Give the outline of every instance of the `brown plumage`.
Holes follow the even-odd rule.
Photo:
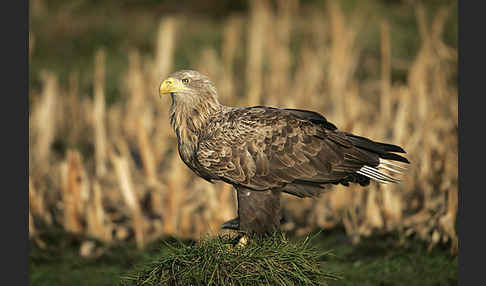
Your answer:
[[[238,192],[238,217],[222,226],[262,234],[279,227],[280,217],[280,192],[285,192],[299,197],[314,197],[323,192],[325,184],[341,184],[347,186],[352,182],[365,186],[369,184],[371,179],[381,183],[398,182],[391,174],[400,172],[401,166],[392,161],[409,163],[407,159],[394,153],[406,153],[400,146],[377,142],[339,130],[318,113],[304,110],[272,108],[263,106],[247,107],[227,107],[219,103],[215,86],[207,77],[195,71],[183,70],[172,74],[160,85],[160,94],[170,94],[172,98],[170,113],[171,124],[177,134],[179,154],[184,163],[198,175],[208,181],[221,180],[233,185]]]

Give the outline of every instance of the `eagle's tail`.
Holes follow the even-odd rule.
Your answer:
[[[347,143],[348,145],[341,150],[344,154],[344,161],[342,165],[333,167],[333,173],[323,177],[325,178],[300,179],[294,180],[291,184],[287,184],[282,191],[299,197],[315,197],[326,191],[323,189],[327,183],[340,184],[347,186],[351,183],[366,186],[373,180],[380,183],[398,183],[401,181],[398,177],[404,173],[407,168],[403,165],[409,163],[408,159],[395,153],[406,153],[400,146],[372,141],[370,139],[352,134],[346,132]],[[334,176],[337,180],[329,180],[329,176]],[[350,148],[349,142],[354,146]]]
[[[386,183],[390,182],[394,183],[398,183],[402,180],[392,175],[396,174],[400,175],[403,174],[403,170],[406,170],[406,167],[396,164],[389,160],[381,159],[380,157],[380,162],[378,166],[374,167],[368,166],[364,166],[359,170],[355,172],[359,174],[374,180],[381,183]],[[379,171],[383,169],[385,171]]]
[[[368,165],[364,166],[355,173],[357,173],[381,183],[397,183],[401,180],[395,176],[400,175],[407,169],[404,165],[400,165],[400,163],[409,163],[408,159],[395,153],[407,153],[400,146],[384,143],[376,142],[363,137],[347,133],[347,138],[351,141],[353,145],[359,148],[375,154],[379,157],[379,163],[372,166]]]

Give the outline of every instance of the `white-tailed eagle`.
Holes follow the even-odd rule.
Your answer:
[[[352,182],[365,187],[372,180],[383,183],[400,181],[392,173],[399,174],[402,167],[395,162],[410,163],[407,159],[395,153],[406,153],[400,146],[376,142],[369,139],[339,130],[322,115],[311,111],[260,106],[246,107],[227,107],[218,102],[216,88],[209,78],[196,71],[188,70],[181,70],[170,75],[160,86],[160,95],[169,94],[173,100],[170,109],[170,122],[177,135],[179,154],[184,163],[199,176],[209,181],[221,180],[234,186],[237,191],[238,203],[238,217],[223,224],[224,228],[238,229],[246,232],[261,234],[268,233],[279,227],[281,215],[280,204],[280,193],[283,192],[300,197],[316,197],[323,191],[326,184],[341,184],[347,186]]]

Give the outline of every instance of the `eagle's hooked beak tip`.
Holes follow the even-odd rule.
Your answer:
[[[169,89],[170,91],[170,87],[169,85],[171,84],[168,84],[167,80],[164,80],[161,84],[159,88],[159,96],[161,99],[162,95],[163,94],[168,93]]]
[[[184,89],[184,88],[178,80],[177,80],[173,78],[167,78],[167,79],[163,81],[159,88],[159,96],[162,97],[162,94],[167,94],[179,91]]]

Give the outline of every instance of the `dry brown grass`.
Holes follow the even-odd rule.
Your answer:
[[[198,61],[191,64],[211,77],[219,88],[222,102],[228,105],[264,104],[276,106],[311,109],[322,113],[341,129],[405,147],[412,165],[400,185],[372,185],[365,189],[354,186],[348,188],[336,186],[334,190],[315,200],[285,196],[283,204],[292,219],[285,227],[301,234],[318,227],[331,228],[342,222],[353,241],[377,231],[399,230],[408,235],[415,233],[433,246],[438,243],[451,241],[451,251],[457,251],[458,243],[455,226],[458,203],[457,138],[458,115],[456,86],[449,81],[457,65],[457,51],[443,43],[441,35],[449,10],[443,8],[429,20],[420,5],[416,10],[422,45],[408,71],[408,83],[392,84],[393,57],[390,40],[393,31],[384,19],[381,25],[381,74],[376,75],[377,80],[358,81],[355,76],[357,60],[360,54],[359,36],[363,19],[357,16],[346,16],[334,1],[329,1],[326,12],[315,10],[303,21],[293,17],[299,8],[297,1],[279,1],[275,11],[270,9],[267,1],[252,1],[249,17],[231,16],[224,27],[221,55],[211,48],[204,48]],[[157,88],[163,78],[172,71],[180,18],[166,18],[161,21],[153,59],[147,61],[135,49],[128,55],[129,68],[125,73],[122,100],[106,107],[104,100],[106,54],[100,49],[94,60],[94,97],[82,97],[77,90],[77,74],[74,70],[68,83],[59,82],[55,75],[45,71],[42,93],[31,93],[30,138],[30,191],[29,229],[32,236],[37,233],[36,222],[56,220],[68,230],[77,233],[86,233],[108,242],[127,239],[132,232],[139,246],[166,234],[197,238],[206,233],[218,233],[220,223],[235,216],[235,203],[232,188],[222,183],[211,185],[198,178],[187,169],[174,150],[176,142],[168,122],[169,98],[159,99]],[[74,146],[85,142],[94,145],[94,154],[85,158],[74,147],[68,149],[64,157],[54,154],[50,147],[56,138],[65,138]],[[296,55],[290,51],[290,39],[295,27],[307,31]],[[236,70],[234,63],[239,47],[247,47],[246,71]],[[47,209],[48,205],[60,211],[54,217]]]

